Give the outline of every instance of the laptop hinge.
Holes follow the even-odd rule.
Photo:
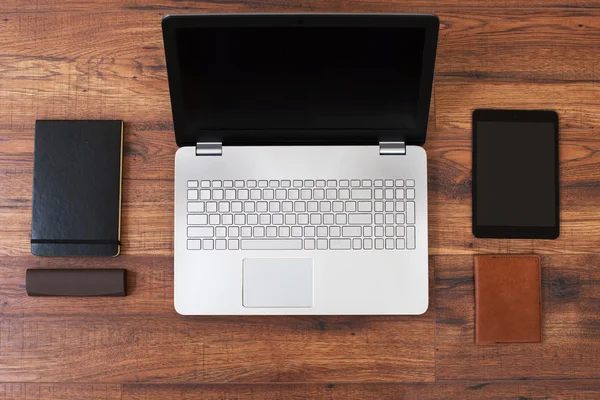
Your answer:
[[[222,156],[222,142],[198,142],[196,145],[196,156]]]
[[[405,142],[380,142],[380,155],[406,155],[406,149]]]

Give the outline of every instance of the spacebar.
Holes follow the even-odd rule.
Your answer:
[[[302,239],[288,239],[268,240],[254,239],[252,240],[241,240],[241,249],[244,250],[302,250]]]

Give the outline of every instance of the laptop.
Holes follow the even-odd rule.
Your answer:
[[[162,23],[176,143],[175,178],[174,298],[176,312],[185,315],[297,315],[422,314],[428,308],[428,235],[426,154],[424,150],[440,21],[433,15],[264,14],[260,15],[208,15],[166,16]]]

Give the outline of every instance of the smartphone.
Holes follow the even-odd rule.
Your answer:
[[[527,238],[554,239],[558,237],[560,232],[559,197],[559,116],[555,111],[535,110],[520,111],[514,110],[492,110],[480,109],[473,112],[473,186],[472,207],[473,235],[479,238]]]

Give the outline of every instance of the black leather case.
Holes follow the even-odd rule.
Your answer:
[[[33,187],[31,250],[34,255],[45,256],[114,256],[119,254],[123,131],[123,121],[36,121]]]

